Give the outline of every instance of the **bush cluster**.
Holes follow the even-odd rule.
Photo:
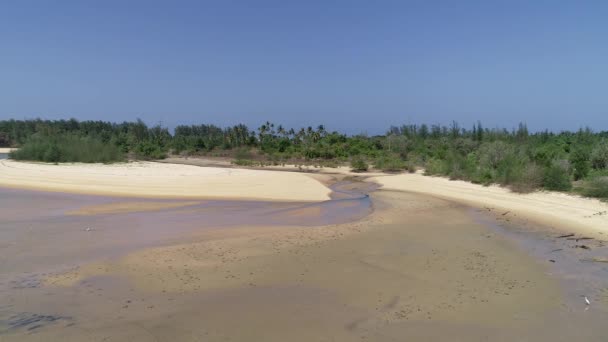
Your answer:
[[[339,165],[349,161],[354,170],[364,171],[369,168],[368,161],[377,169],[389,172],[415,171],[418,166],[424,168],[426,173],[482,184],[499,184],[520,192],[530,192],[539,189],[571,191],[573,183],[590,195],[601,194],[603,181],[595,178],[608,170],[608,132],[596,133],[587,128],[574,132],[545,132],[529,133],[524,123],[512,130],[483,128],[479,122],[470,129],[466,129],[453,122],[450,126],[430,125],[406,125],[390,128],[386,134],[377,136],[351,135],[328,131],[322,125],[294,130],[267,121],[255,130],[241,124],[223,128],[212,125],[177,126],[173,133],[160,125],[149,127],[140,120],[118,124],[98,121],[78,121],[73,119],[52,121],[38,120],[0,120],[0,146],[22,147],[22,151],[12,154],[14,158],[55,162],[69,161],[108,162],[123,160],[124,155],[141,159],[158,159],[170,154],[192,156],[201,155],[233,157],[237,165],[279,165],[286,164],[328,166]]]
[[[599,198],[604,199],[608,199],[608,176],[602,176],[598,177],[595,177],[584,183],[581,193],[585,196]]]
[[[358,172],[363,172],[368,170],[369,166],[367,162],[361,158],[360,157],[356,157],[351,160],[351,167],[353,171]]]
[[[124,155],[115,145],[109,144],[105,144],[98,139],[90,137],[82,137],[71,135],[63,136],[35,136],[31,138],[19,149],[10,153],[10,158],[20,160],[40,161],[52,163],[69,162],[98,163],[108,163],[122,161],[124,160]]]

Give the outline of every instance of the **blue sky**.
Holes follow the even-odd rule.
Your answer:
[[[354,133],[383,133],[388,126],[406,123],[448,123],[454,119],[467,127],[479,119],[487,126],[514,127],[522,120],[532,129],[576,129],[585,125],[597,130],[608,130],[608,1],[181,1],[0,1],[0,118],[70,118],[120,121],[141,118],[150,123],[201,123],[258,125],[266,119],[292,127],[324,124],[329,128]]]

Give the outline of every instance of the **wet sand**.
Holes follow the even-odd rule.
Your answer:
[[[252,168],[260,170],[287,171],[305,173],[320,180],[329,175],[364,177],[367,181],[376,183],[385,189],[412,192],[458,202],[475,207],[482,207],[498,211],[506,212],[532,220],[540,224],[560,228],[565,232],[575,232],[602,239],[608,236],[608,203],[595,199],[582,197],[571,194],[547,191],[538,191],[527,194],[520,194],[512,192],[506,188],[495,185],[489,186],[484,186],[463,181],[455,181],[442,177],[434,177],[424,176],[422,172],[389,174],[376,171],[361,173],[352,172],[350,168],[345,166],[333,167],[299,166],[289,164]],[[164,163],[190,165],[215,168],[235,168],[229,158],[196,157],[192,158],[172,157],[162,161]]]
[[[608,204],[597,199],[585,198],[574,195],[556,192],[538,191],[527,194],[520,194],[512,192],[508,189],[494,185],[490,186],[484,186],[463,181],[455,181],[440,177],[431,177],[418,174],[409,174],[387,175],[373,177],[369,180],[378,183],[385,189],[404,191],[424,194],[455,201],[476,207],[480,207],[526,218],[541,224],[558,228],[565,232],[575,232],[602,239],[608,237]]]
[[[345,341],[445,340],[456,341],[572,341],[603,341],[608,332],[604,325],[607,318],[606,270],[601,263],[585,263],[577,261],[588,253],[599,256],[606,251],[598,240],[588,241],[591,251],[575,247],[581,241],[558,239],[552,230],[514,218],[507,221],[500,211],[477,210],[441,199],[416,194],[382,190],[371,193],[371,198],[358,195],[371,189],[365,185],[343,182],[333,194],[334,200],[322,204],[300,203],[210,201],[186,204],[140,212],[91,211],[88,215],[65,215],[80,208],[105,208],[121,199],[38,193],[10,190],[0,193],[1,213],[11,219],[0,223],[3,245],[1,274],[0,338],[4,341],[151,341],[301,341],[322,340]],[[9,210],[36,197],[43,212],[35,218],[34,233],[22,230],[33,222],[25,211]],[[549,263],[546,254],[555,244],[562,244],[559,259]],[[580,295],[589,295],[593,304],[587,308]],[[68,236],[74,236],[71,243],[64,243]]]
[[[270,225],[287,225],[308,226],[340,223],[358,219],[372,211],[370,199],[354,192],[350,197],[344,197],[337,193],[334,200],[319,202],[291,202],[224,200],[175,200],[142,198],[138,199],[23,190],[0,188],[0,273],[40,272],[54,266],[63,267],[127,252],[136,249],[166,243],[178,242],[190,238],[192,234],[209,230],[244,226],[263,227]]]

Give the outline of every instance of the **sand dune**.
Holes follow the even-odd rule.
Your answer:
[[[110,165],[94,164],[64,164],[58,165],[38,163],[28,163],[2,159],[0,163],[0,186],[66,192],[99,194],[140,197],[197,198],[219,198],[306,201],[320,201],[329,199],[330,189],[314,179],[304,174],[289,172],[218,168],[206,168],[193,166],[147,162],[136,162]]]
[[[529,194],[518,194],[498,186],[483,186],[461,181],[452,181],[444,178],[423,176],[425,175],[419,174],[408,174],[390,175],[371,178],[371,180],[381,184],[383,189],[400,190],[427,194],[445,199],[453,200],[470,205],[498,210],[502,210],[505,216],[516,214],[529,218],[537,222],[544,223],[567,231],[576,230],[588,234],[608,235],[608,204],[598,200],[554,192],[537,192]]]

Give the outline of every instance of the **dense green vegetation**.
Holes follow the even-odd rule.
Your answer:
[[[23,147],[16,151],[11,152],[10,157],[17,160],[33,160],[56,163],[63,162],[73,162],[75,161],[88,163],[99,162],[107,163],[124,160],[124,156],[120,151],[117,146],[103,143],[100,139],[93,137],[70,135],[44,136],[35,136],[29,139]]]
[[[363,172],[368,171],[369,167],[368,163],[359,156],[356,156],[352,158],[351,163],[351,167],[353,171],[359,172]]]
[[[56,162],[71,161],[94,162],[112,162],[130,158],[145,159],[158,159],[170,154],[188,156],[199,155],[231,157],[236,164],[244,166],[293,163],[297,165],[308,164],[327,166],[346,164],[358,171],[366,171],[370,166],[387,172],[412,171],[421,166],[428,175],[437,175],[484,184],[499,184],[520,192],[527,192],[542,188],[550,190],[573,191],[589,196],[604,198],[608,197],[608,132],[595,133],[588,129],[581,129],[575,132],[554,133],[549,131],[530,133],[524,124],[513,130],[483,128],[479,122],[470,129],[461,128],[456,122],[449,126],[406,125],[392,128],[383,136],[349,135],[327,131],[323,125],[295,130],[267,122],[254,131],[243,125],[222,128],[212,125],[177,126],[172,135],[168,129],[160,126],[149,127],[141,121],[116,124],[98,121],[79,121],[71,119],[54,121],[34,120],[19,121],[13,120],[0,121],[0,146],[18,146],[22,149],[12,154],[14,158]]]

